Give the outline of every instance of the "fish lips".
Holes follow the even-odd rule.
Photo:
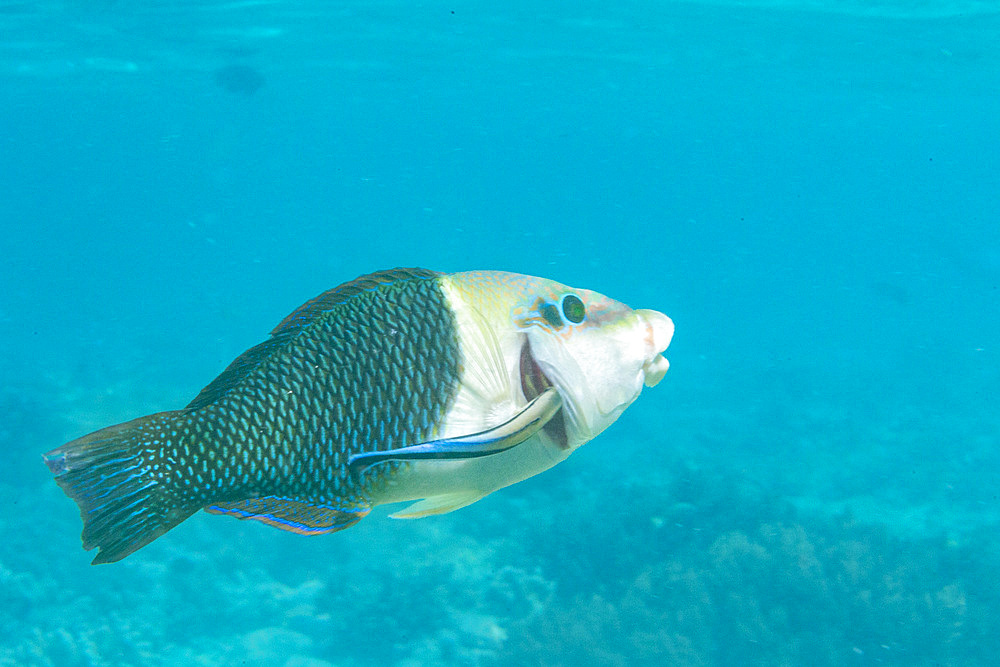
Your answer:
[[[532,354],[530,343],[526,338],[521,350],[519,365],[522,391],[527,401],[531,401],[547,389],[554,386],[550,379],[546,376]],[[562,449],[569,449],[568,435],[565,417],[565,410],[561,407],[556,414],[545,424],[542,430]]]

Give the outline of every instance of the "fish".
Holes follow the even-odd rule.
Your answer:
[[[244,65],[230,65],[217,69],[213,74],[213,79],[216,85],[229,92],[249,96],[253,95],[265,84],[266,80],[264,76],[254,68]]]
[[[183,409],[155,413],[98,430],[46,453],[43,458],[58,485],[80,507],[83,549],[99,549],[91,564],[115,563],[156,539],[198,511],[256,521],[301,535],[325,534],[351,527],[379,504],[410,502],[391,517],[410,519],[446,513],[466,506],[493,492],[548,470],[609,427],[647,386],[657,385],[670,366],[663,354],[675,333],[672,319],[657,311],[631,308],[594,291],[571,288],[555,281],[516,273],[483,270],[447,273],[415,268],[399,268],[370,273],[322,293],[292,311],[264,341],[241,354]]]

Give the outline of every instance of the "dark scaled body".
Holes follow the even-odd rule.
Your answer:
[[[354,454],[398,448],[432,438],[457,391],[461,364],[454,316],[433,272],[419,269],[398,269],[368,275],[327,292],[298,308],[272,332],[271,338],[242,354],[183,410],[155,414],[102,430],[69,443],[45,456],[62,489],[79,504],[84,522],[84,548],[101,547],[93,563],[117,561],[156,538],[199,509],[259,520],[285,529],[308,534],[343,529],[360,519],[370,508],[368,494],[388,482],[399,462],[372,467],[359,484],[351,475],[346,462]]]

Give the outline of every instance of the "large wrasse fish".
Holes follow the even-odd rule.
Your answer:
[[[530,276],[488,270],[448,274],[419,269],[397,269],[369,274],[325,292],[296,309],[272,331],[270,338],[240,355],[184,409],[153,414],[91,433],[49,452],[43,458],[60,486],[82,511],[84,549],[100,548],[92,563],[116,562],[162,535],[200,509],[259,522],[308,536],[351,527],[378,504],[417,501],[391,516],[413,518],[449,512],[551,467],[606,429],[638,396],[643,386],[656,385],[669,367],[663,354],[673,334],[672,320],[657,311],[633,309],[597,293]]]

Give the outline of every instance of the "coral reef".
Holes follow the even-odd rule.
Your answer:
[[[970,570],[969,563],[982,558],[984,544],[957,546],[941,538],[904,539],[891,535],[885,527],[858,523],[849,514],[823,519],[801,517],[777,500],[766,502],[740,489],[740,480],[689,472],[661,493],[645,491],[646,499],[687,498],[664,512],[652,514],[653,507],[644,502],[630,514],[649,518],[647,529],[623,535],[624,524],[585,514],[566,515],[557,521],[567,533],[587,530],[596,547],[585,555],[586,570],[563,570],[557,588],[560,592],[546,612],[509,628],[504,662],[556,665],[713,664],[851,664],[858,661],[905,664],[987,664],[1000,643],[988,634],[999,588],[985,571]]]
[[[79,548],[77,511],[41,471],[0,483],[0,502],[10,509],[0,521],[0,665],[176,665],[252,664],[306,667],[337,665],[601,665],[990,664],[1000,649],[993,622],[1000,605],[1000,551],[990,507],[973,517],[977,495],[964,496],[915,522],[894,520],[915,496],[913,476],[832,502],[828,485],[821,494],[805,496],[794,475],[822,477],[814,462],[831,457],[821,447],[790,471],[771,461],[766,469],[746,459],[704,453],[717,445],[697,427],[673,433],[679,443],[670,456],[644,442],[601,443],[634,464],[610,476],[604,453],[580,454],[570,463],[451,515],[415,522],[392,522],[381,509],[347,532],[305,539],[254,524],[199,515],[120,564],[94,568]],[[0,397],[13,428],[0,429],[0,444],[26,467],[25,442],[52,437],[80,420],[71,414],[44,418],[40,399]],[[961,426],[970,444],[962,459],[971,467],[992,460],[995,438],[989,422]],[[866,436],[923,448],[917,425],[898,419],[870,424]],[[786,435],[821,443],[829,415],[816,414],[809,423],[783,425]],[[874,479],[871,461],[889,457],[877,450],[868,461],[843,464]],[[952,477],[971,475],[955,461],[941,467]]]

